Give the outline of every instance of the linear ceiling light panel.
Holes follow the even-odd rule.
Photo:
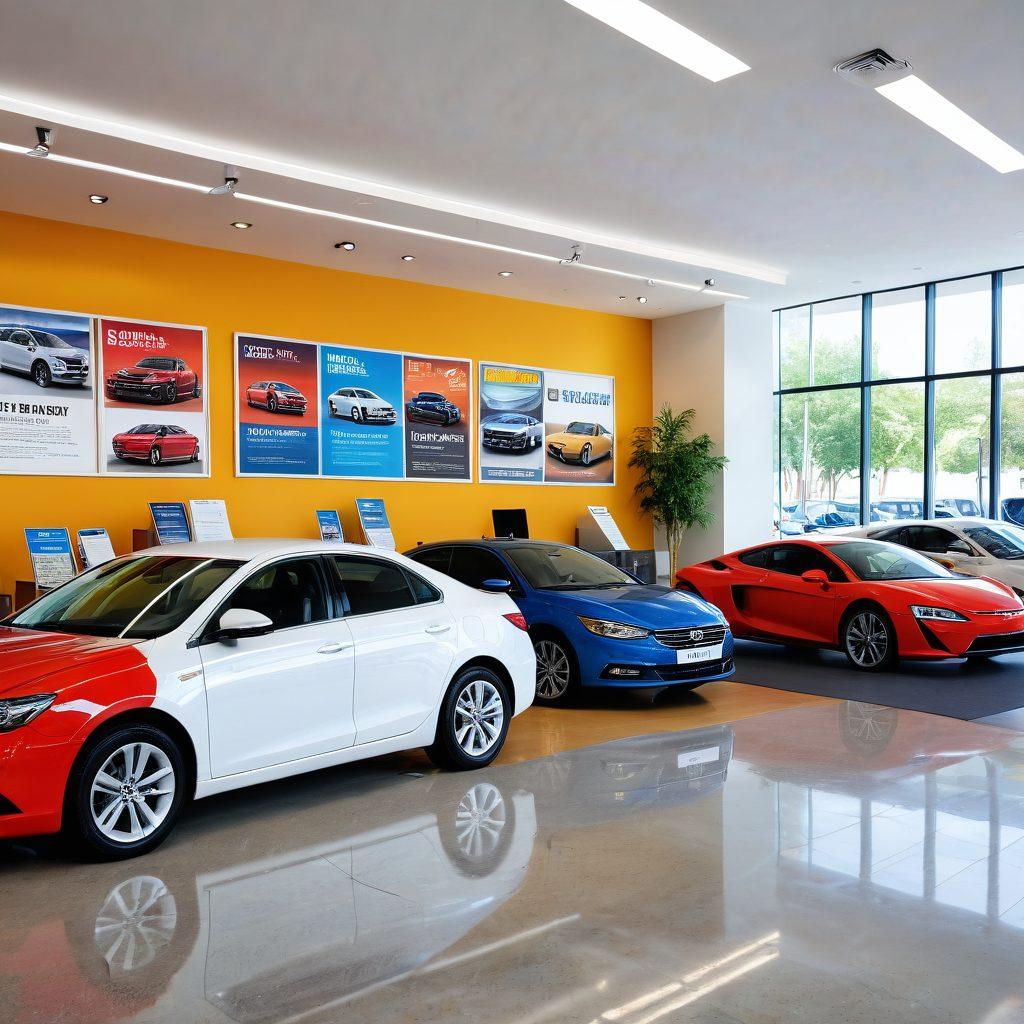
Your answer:
[[[717,82],[749,70],[749,66],[734,56],[640,0],[564,0],[569,4],[641,44],[713,82]]]
[[[877,87],[877,92],[1001,173],[1005,173],[1024,169],[1024,155],[990,131],[915,75],[910,75],[893,82]]]

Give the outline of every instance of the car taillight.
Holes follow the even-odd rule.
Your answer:
[[[522,613],[517,612],[515,613],[508,613],[503,616],[516,627],[524,631],[528,630],[527,622]]]

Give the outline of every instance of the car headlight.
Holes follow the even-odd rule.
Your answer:
[[[56,694],[42,694],[26,697],[0,700],[0,733],[9,732],[29,723],[49,708],[55,699]]]
[[[913,614],[917,619],[925,619],[951,621],[968,621],[967,617],[951,609],[940,607],[914,605],[910,607]]]
[[[611,621],[579,616],[579,620],[587,630],[597,635],[617,639],[641,639],[650,635],[650,630],[628,624]]]
[[[62,371],[66,370],[67,366],[65,362],[57,357],[52,360],[52,367],[57,370]]]

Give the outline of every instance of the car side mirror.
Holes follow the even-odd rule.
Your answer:
[[[499,578],[493,578],[482,581],[481,585],[481,589],[487,592],[498,593],[507,593],[512,589],[513,585],[511,580]]]
[[[220,618],[214,639],[220,642],[225,642],[239,639],[264,635],[273,631],[274,625],[271,619],[264,615],[251,609],[239,608],[233,608],[226,611]]]
[[[801,575],[801,579],[805,582],[818,585],[823,588],[827,588],[830,582],[826,573],[820,569],[812,569],[805,572]]]
[[[27,346],[27,350],[30,352],[35,352],[37,348],[37,346],[33,343],[32,343]]]

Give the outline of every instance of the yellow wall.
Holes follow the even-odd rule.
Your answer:
[[[608,505],[631,545],[649,548],[653,538],[649,522],[638,514],[632,495],[634,479],[626,467],[629,434],[651,415],[651,324],[647,321],[325,269],[73,225],[0,213],[0,303],[206,326],[208,330],[212,476],[201,480],[10,476],[0,478],[5,494],[0,515],[0,592],[12,592],[15,579],[32,578],[22,529],[30,526],[107,527],[117,553],[131,550],[131,529],[149,527],[147,501],[210,497],[226,499],[235,536],[317,536],[314,509],[338,507],[348,537],[356,537],[354,497],[384,497],[400,549],[423,540],[488,533],[491,507],[526,507],[533,536],[571,542],[577,517],[587,503]],[[235,331],[483,359],[507,360],[554,368],[616,375],[617,484],[614,488],[270,479],[238,479],[234,476],[232,335]]]

